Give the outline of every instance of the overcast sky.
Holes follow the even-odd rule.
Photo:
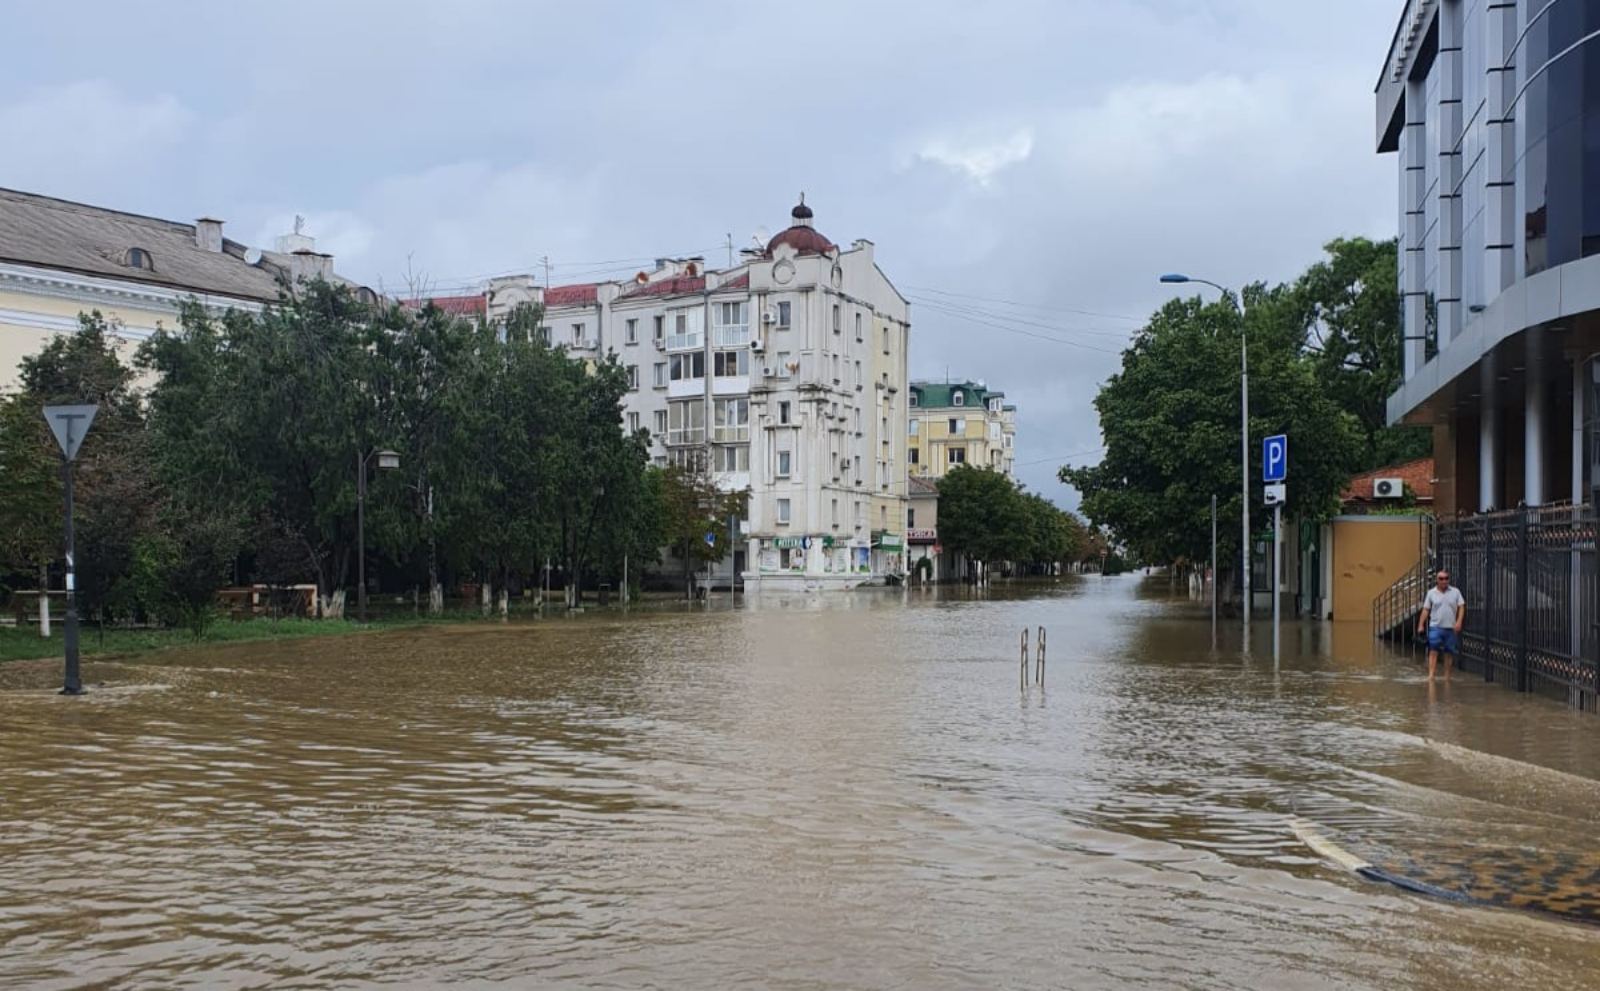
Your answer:
[[[700,253],[719,264],[726,235],[743,246],[758,229],[780,230],[800,189],[835,243],[870,237],[888,276],[913,298],[912,376],[983,379],[1019,405],[1019,475],[1032,488],[1070,506],[1078,497],[1054,479],[1060,462],[1094,462],[1100,440],[1091,400],[1137,321],[1171,295],[1155,276],[1176,269],[1227,284],[1292,278],[1334,235],[1394,235],[1396,163],[1373,153],[1373,93],[1401,0],[1104,0],[733,3],[325,2],[279,1],[269,4],[28,4],[8,12],[0,85],[0,185],[178,219],[221,216],[232,239],[265,246],[299,214],[344,275],[398,289],[409,266],[445,290],[552,259],[555,282],[627,274],[657,255]]]

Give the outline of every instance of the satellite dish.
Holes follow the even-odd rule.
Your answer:
[[[770,240],[771,236],[769,230],[764,226],[758,226],[752,234],[752,239],[757,247],[764,249]]]
[[[243,259],[246,264],[254,266],[260,263],[263,254],[261,248],[249,247],[244,252]]]

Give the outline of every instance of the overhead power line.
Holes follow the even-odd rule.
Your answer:
[[[937,312],[982,317],[1008,323],[1054,331],[1067,334],[1077,334],[1108,338],[1126,343],[1135,329],[1111,330],[1099,330],[1091,328],[1065,327],[961,304],[911,296],[913,304],[930,308]]]
[[[907,286],[907,290],[941,296],[1023,308],[1072,313],[1078,315],[1128,321],[1143,324],[1148,318],[1106,313],[1049,304],[1027,303],[995,297],[988,297],[953,292],[929,287]]]
[[[1005,332],[1071,347],[1111,355],[1122,354],[1120,350],[1096,346],[1082,342],[1022,329],[1017,327],[971,315],[958,310],[944,309],[934,304],[933,309],[961,318],[970,322],[993,328]]]

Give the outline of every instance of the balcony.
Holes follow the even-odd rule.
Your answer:
[[[704,345],[704,334],[699,331],[680,334],[668,334],[665,339],[665,347],[667,351],[701,350]]]
[[[694,428],[674,429],[668,431],[667,438],[667,444],[672,445],[700,444],[705,442],[705,431],[703,427]]]
[[[729,324],[713,327],[714,345],[720,348],[748,346],[750,341],[750,330],[748,324]]]
[[[717,426],[713,428],[713,441],[717,443],[738,443],[749,442],[749,428],[746,424],[737,426]]]

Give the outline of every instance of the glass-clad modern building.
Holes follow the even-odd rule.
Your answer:
[[[1467,512],[1588,499],[1588,486],[1600,480],[1585,454],[1585,434],[1597,408],[1594,356],[1600,349],[1600,0],[1408,0],[1376,89],[1378,151],[1397,153],[1400,188],[1400,285],[1404,307],[1403,384],[1389,399],[1390,420],[1434,427],[1439,512]]]

